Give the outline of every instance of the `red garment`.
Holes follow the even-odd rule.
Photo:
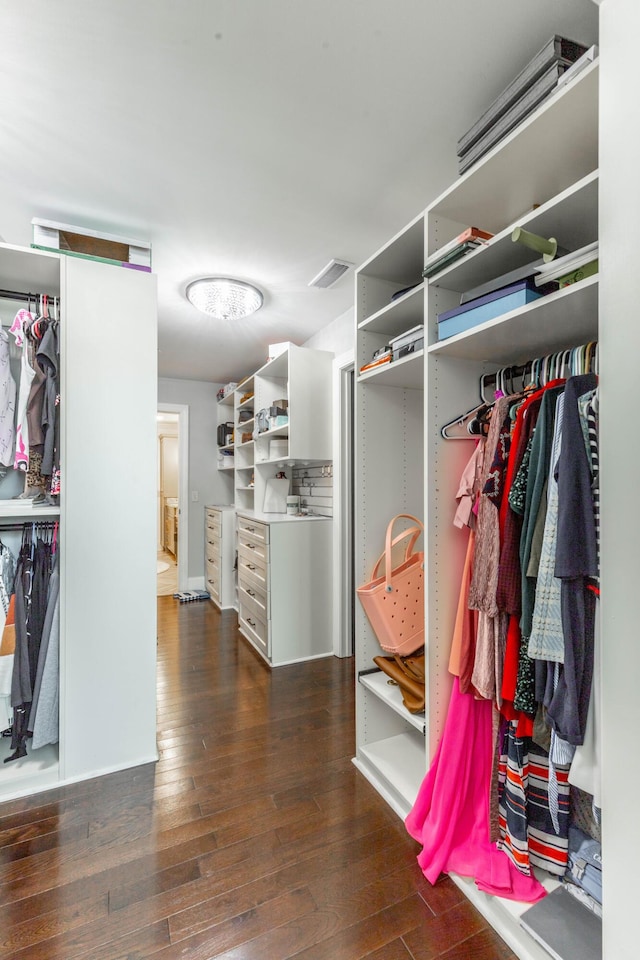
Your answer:
[[[517,412],[505,485],[499,516],[501,543],[501,568],[504,562],[509,565],[519,564],[519,519],[512,511],[508,502],[508,497],[530,435],[533,421],[527,419],[527,412],[534,413],[539,406],[546,390],[563,385],[566,381],[561,378],[552,381],[530,395],[521,405]],[[521,639],[519,619],[521,606],[518,602],[516,609],[507,609],[511,614],[507,636],[503,676],[501,714],[508,720],[518,720],[517,736],[532,736],[534,718],[512,707],[515,698]],[[501,609],[505,609],[504,601],[508,599],[509,589],[505,583],[509,573],[503,569],[499,575],[498,601]],[[518,539],[516,544],[514,537],[517,533]],[[506,607],[514,606],[510,601]]]

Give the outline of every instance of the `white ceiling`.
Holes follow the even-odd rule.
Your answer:
[[[268,343],[290,340],[300,344],[353,306],[353,271],[328,290],[309,289],[308,283],[333,256],[359,264],[426,206],[456,175],[455,142],[490,102],[554,32],[588,44],[597,41],[597,5],[588,0],[94,0],[3,0],[0,7],[0,234],[6,242],[29,245],[34,216],[151,241],[159,295],[159,375],[222,382],[238,379],[264,363]],[[216,322],[197,312],[184,298],[185,284],[199,275],[227,274],[254,282],[265,293],[265,307],[242,323]]]

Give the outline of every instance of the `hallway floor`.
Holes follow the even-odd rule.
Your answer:
[[[220,614],[212,603],[184,604],[165,596],[158,599],[158,762],[0,805],[0,959],[7,960],[289,960],[516,960],[447,877],[430,887],[416,864],[417,847],[391,810],[353,766],[353,662],[332,658],[270,670],[237,633],[235,613]]]
[[[175,557],[167,551],[157,551],[157,559],[159,566],[159,571],[157,575],[157,596],[172,596],[178,588],[177,563]],[[160,570],[160,565],[164,566],[169,565],[166,569]]]

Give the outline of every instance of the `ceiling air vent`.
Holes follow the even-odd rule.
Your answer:
[[[323,288],[327,288],[335,284],[344,274],[348,270],[354,265],[350,262],[333,259],[326,266],[308,285],[311,287]]]

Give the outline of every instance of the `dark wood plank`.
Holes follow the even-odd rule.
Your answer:
[[[166,596],[158,599],[158,762],[0,804],[0,960],[241,960],[357,960],[510,960],[510,952],[447,877],[431,887],[416,864],[418,848],[393,812],[354,767],[354,661],[329,658],[270,670],[238,633],[234,613],[220,614],[211,604],[181,605]]]

